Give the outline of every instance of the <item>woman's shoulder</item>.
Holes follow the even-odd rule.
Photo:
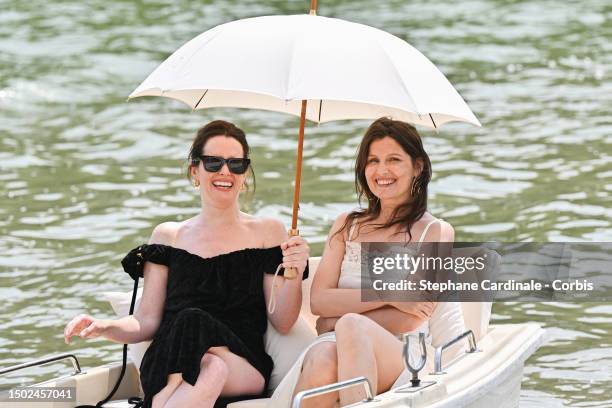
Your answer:
[[[179,222],[170,221],[166,222],[163,222],[159,224],[154,228],[149,241],[149,244],[159,244],[163,245],[172,246],[180,229],[184,222]]]
[[[344,242],[348,240],[348,236],[351,225],[348,224],[349,218],[354,211],[347,211],[343,212],[337,216],[330,230],[329,235],[329,239],[334,238],[340,242]],[[355,218],[352,223],[358,222]]]
[[[144,268],[145,262],[151,262],[156,264],[168,266],[171,258],[171,252],[176,250],[173,246],[174,238],[181,224],[177,222],[164,222],[155,227],[147,244],[141,245],[131,250],[121,261],[124,270],[135,280],[144,276]]]
[[[448,222],[444,220],[440,219],[441,231],[441,236],[440,241],[443,242],[453,242],[455,237],[455,232],[453,226]]]
[[[270,247],[277,246],[288,239],[288,232],[285,226],[281,220],[271,217],[258,217],[247,215],[245,218],[245,224],[251,233],[262,238],[263,243],[262,247]]]
[[[426,212],[419,221],[423,222],[425,229],[429,225],[432,227],[439,225],[436,229],[441,242],[446,242],[454,240],[454,229],[452,225],[447,221],[441,218],[437,218],[430,213]]]
[[[343,225],[347,220],[352,211],[345,211],[347,212],[343,212],[338,215],[335,220],[334,225]]]

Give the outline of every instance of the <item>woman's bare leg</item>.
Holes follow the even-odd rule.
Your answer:
[[[198,407],[205,408],[212,407],[220,394],[223,387],[228,376],[228,369],[224,361],[220,358],[209,353],[207,353],[201,358],[200,373],[194,386],[184,381],[182,381],[165,405],[166,408],[176,408],[180,407],[189,408],[194,408]]]
[[[336,343],[326,341],[315,345],[308,351],[304,359],[300,376],[293,395],[294,396],[300,391],[324,385],[333,383],[338,381],[337,364],[337,356]],[[337,406],[338,397],[338,393],[334,392],[311,398],[304,400],[301,406],[305,408],[332,407]]]
[[[229,372],[229,376],[225,383],[221,392],[221,396],[257,395],[264,392],[265,380],[259,371],[252,366],[246,359],[233,353],[226,347],[213,347],[208,350],[209,353],[219,357],[225,362]]]
[[[340,318],[335,327],[338,355],[338,381],[346,380],[360,376],[366,376],[370,382],[374,395],[389,390],[404,368],[402,356],[403,343],[384,328],[365,316],[353,313],[349,313]],[[341,406],[357,402],[365,398],[365,394],[362,388],[355,387],[339,391]]]
[[[172,395],[181,383],[183,381],[180,373],[169,374],[167,385],[154,396],[152,400],[152,408],[163,408],[168,400]]]
[[[242,357],[230,352],[226,347],[215,347],[209,349],[201,361],[201,371],[194,387],[183,381],[167,401],[165,408],[184,407],[205,408],[212,407],[219,396],[231,396],[255,394],[263,392],[265,381],[262,375]]]

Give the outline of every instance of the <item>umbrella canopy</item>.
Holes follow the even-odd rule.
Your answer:
[[[302,100],[308,101],[305,118],[318,123],[344,119],[373,119],[384,116],[434,128],[451,121],[461,121],[480,126],[479,122],[462,98],[436,66],[415,48],[399,38],[376,28],[339,19],[308,15],[255,17],[223,24],[205,32],[188,42],[172,54],[131,94],[130,98],[144,96],[164,96],[182,101],[195,110],[213,107],[232,107],[271,110],[300,116]]]
[[[343,119],[372,119],[384,116],[434,128],[451,121],[461,121],[481,125],[459,94],[441,72],[420,52],[398,37],[372,27],[339,19],[316,16],[316,0],[311,0],[311,13],[306,15],[256,17],[223,24],[205,32],[185,44],[164,61],[129,97],[164,96],[182,101],[195,110],[216,107],[232,107],[271,110],[300,116],[292,221],[289,235],[298,235],[297,228],[305,119],[319,123]],[[285,277],[295,278],[296,270],[286,270]]]

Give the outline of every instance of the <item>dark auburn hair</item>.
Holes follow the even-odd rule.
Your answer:
[[[341,233],[356,221],[366,222],[374,220],[380,215],[381,207],[379,198],[374,195],[367,183],[365,172],[367,166],[370,147],[373,141],[389,137],[396,141],[411,158],[414,165],[419,162],[423,165],[419,176],[415,178],[411,189],[412,195],[395,208],[389,220],[382,224],[377,224],[375,229],[383,229],[398,225],[402,227],[399,232],[407,232],[412,242],[411,228],[423,215],[427,209],[427,200],[428,184],[431,178],[431,162],[423,147],[421,138],[415,127],[407,123],[383,117],[376,120],[368,128],[359,147],[355,165],[355,186],[360,203],[364,195],[367,202],[367,208],[353,211],[349,213],[343,225],[336,233]]]
[[[250,150],[244,131],[231,122],[220,120],[215,120],[202,127],[198,130],[191,147],[188,157],[188,162],[187,175],[190,180],[191,176],[191,168],[199,164],[198,157],[203,154],[203,150],[209,139],[218,136],[223,136],[232,138],[239,142],[242,147],[244,158],[249,158]],[[253,191],[255,188],[255,176],[251,163],[246,174],[251,176],[253,180]],[[245,179],[245,185],[247,189],[249,187]]]

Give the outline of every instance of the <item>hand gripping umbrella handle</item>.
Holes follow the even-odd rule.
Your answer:
[[[285,269],[284,274],[283,276],[287,279],[294,279],[298,276],[298,272],[297,268],[291,267]],[[290,237],[299,235],[299,231],[296,229],[290,229],[288,232],[288,236]]]

